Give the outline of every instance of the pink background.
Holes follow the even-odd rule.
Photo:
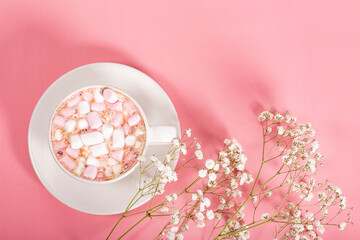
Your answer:
[[[50,1],[0,0],[0,148],[1,156],[0,181],[0,239],[104,239],[118,216],[95,216],[79,212],[64,205],[47,192],[33,171],[27,151],[27,129],[31,114],[39,98],[49,85],[66,72],[83,64],[105,61],[123,63],[137,68],[151,76],[165,89],[173,101],[178,112],[183,129],[190,127],[205,147],[205,151],[210,157],[224,137],[237,137],[242,144],[249,158],[249,168],[254,170],[259,166],[260,134],[261,129],[256,119],[260,111],[273,107],[282,110],[288,110],[302,121],[311,121],[317,133],[321,152],[326,158],[326,164],[319,174],[319,178],[329,180],[341,187],[348,200],[348,204],[360,209],[359,173],[360,167],[359,155],[360,51],[360,1],[168,1]],[[147,239],[155,236],[164,221],[156,220],[137,229],[129,235],[128,239]],[[327,230],[323,239],[356,239],[358,226],[350,226],[345,231]],[[266,230],[251,231],[254,239],[272,239]],[[202,231],[196,231],[189,239],[203,239]],[[353,218],[354,222],[360,223],[359,213],[355,210]],[[127,226],[121,226],[114,234],[119,234]]]

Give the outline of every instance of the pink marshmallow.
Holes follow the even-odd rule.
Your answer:
[[[128,102],[127,100],[124,104],[124,109],[131,115],[136,112],[137,112],[138,109],[137,108],[133,102],[128,100]]]
[[[118,111],[122,111],[123,107],[122,104],[123,103],[119,101],[114,103],[109,104],[109,106],[110,108],[115,110]]]
[[[75,168],[76,164],[70,157],[65,154],[62,158],[59,159],[59,161],[63,163],[67,169],[71,171],[72,170]]]
[[[57,125],[58,126],[64,127],[65,125],[66,119],[58,115],[55,115],[53,119],[53,124]]]
[[[120,126],[123,122],[123,115],[122,113],[118,113],[112,120],[110,123],[112,125],[116,127]]]
[[[125,134],[127,135],[131,132],[131,128],[128,124],[124,124],[123,129]]]
[[[104,180],[105,176],[104,173],[101,172],[97,174],[96,179],[97,180]]]
[[[101,112],[99,111],[104,111],[106,109],[106,105],[102,102],[103,103],[95,103],[97,102],[91,104],[91,110],[94,111]]]
[[[141,119],[140,115],[137,113],[135,113],[135,114],[128,118],[128,122],[129,126],[133,126],[137,124]]]
[[[90,113],[86,115],[88,116],[86,118],[88,122],[91,129],[96,129],[100,127],[101,125],[102,127],[102,121],[100,117],[97,112],[90,112]]]
[[[125,157],[124,162],[124,169],[126,170],[131,168],[136,162],[136,156],[135,154],[131,152],[132,153],[130,153]]]
[[[124,151],[120,150],[121,151],[116,151],[112,152],[113,159],[114,157],[116,160],[121,161],[123,159]]]
[[[131,152],[125,157],[124,162],[125,163],[127,163],[134,160],[136,157],[134,153],[132,152]]]
[[[89,101],[93,99],[93,94],[92,93],[88,91],[84,91],[82,94],[82,96],[85,101]]]
[[[113,90],[109,89],[105,89],[103,92],[103,96],[106,101],[110,103],[114,103],[118,100],[118,96],[117,95]]]
[[[65,117],[66,117],[66,118],[71,116],[75,114],[76,113],[76,109],[73,107],[69,108],[65,108],[60,111],[60,114]]]
[[[64,141],[60,141],[62,142],[57,142],[53,143],[53,149],[56,151],[60,150],[66,147],[66,145]]]
[[[74,158],[77,158],[78,157],[80,153],[80,149],[74,149],[70,147],[67,147],[65,151],[68,155]]]
[[[68,107],[72,107],[78,104],[81,100],[82,99],[78,96],[74,97],[76,98],[70,99],[67,101],[67,105]]]
[[[85,172],[84,170],[83,176],[90,179],[95,179],[96,176],[98,171],[96,166],[88,165],[90,166],[86,167]]]

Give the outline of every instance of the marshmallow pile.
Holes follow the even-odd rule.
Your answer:
[[[74,175],[87,179],[98,181],[106,181],[117,177],[131,169],[137,162],[137,157],[141,155],[144,149],[146,138],[145,124],[139,111],[135,104],[127,97],[114,89],[106,87],[92,87],[78,92],[62,102],[52,120],[51,136],[54,153],[61,164]]]

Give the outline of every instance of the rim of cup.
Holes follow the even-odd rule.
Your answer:
[[[137,157],[143,156],[144,157],[148,147],[149,141],[149,127],[147,119],[145,113],[140,105],[135,99],[116,87],[109,85],[101,85],[98,84],[94,85],[89,85],[78,89],[73,91],[60,101],[51,117],[49,129],[49,137],[48,141],[51,152],[53,159],[62,170],[73,178],[77,180],[85,183],[96,184],[106,184],[113,183],[125,178],[129,175],[139,166],[139,162],[132,166],[132,168],[120,175],[110,180],[104,181],[91,180],[81,177],[77,176],[72,173],[61,164],[59,160],[56,156],[54,152],[51,136],[52,125],[53,119],[56,114],[58,109],[63,102],[73,95],[77,93],[86,89],[93,88],[111,88],[119,92],[124,95],[132,101],[138,109],[145,124],[145,130],[146,138],[143,150],[141,154]]]

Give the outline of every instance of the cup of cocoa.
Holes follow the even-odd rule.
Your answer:
[[[114,182],[124,178],[134,171],[140,160],[145,157],[146,151],[149,144],[169,144],[177,135],[175,126],[149,126],[145,113],[135,99],[119,89],[109,86],[96,85],[79,89],[68,96],[59,104],[51,119],[49,134],[49,143],[53,157],[61,169],[74,178],[83,182],[101,184]]]

